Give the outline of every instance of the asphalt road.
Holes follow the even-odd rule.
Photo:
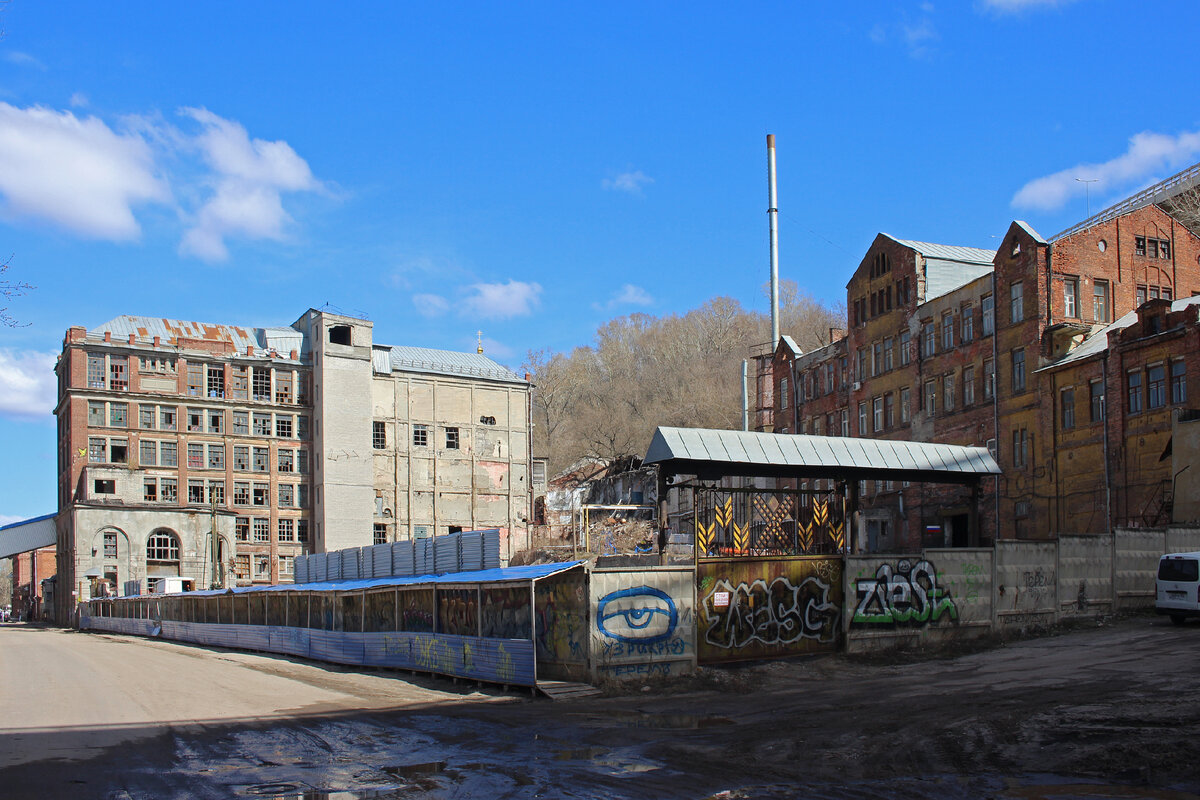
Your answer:
[[[571,798],[1010,797],[1196,797],[1200,783],[1200,624],[1176,628],[1155,617],[1135,617],[1085,630],[1015,643],[953,658],[905,658],[902,663],[826,657],[707,671],[683,685],[634,687],[628,694],[560,703],[403,673],[359,672],[281,657],[222,651],[149,639],[0,625],[0,798],[447,797]]]

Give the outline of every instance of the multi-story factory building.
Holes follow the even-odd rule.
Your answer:
[[[858,545],[871,550],[985,543],[995,538],[1047,537],[1057,532],[1106,531],[1117,525],[1153,525],[1171,521],[1173,487],[1169,446],[1173,419],[1199,391],[1200,341],[1195,295],[1200,294],[1200,230],[1195,211],[1199,164],[1046,240],[1025,222],[1012,222],[996,251],[923,243],[878,235],[847,285],[848,332],[846,338],[805,355],[781,339],[772,362],[774,397],[770,409],[775,431],[927,441],[990,447],[1005,472],[975,496],[954,486],[878,484],[863,486]],[[968,524],[974,510],[979,512],[977,529]]]
[[[123,316],[91,329],[70,328],[58,366],[59,611],[69,612],[73,601],[167,575],[191,578],[197,586],[290,581],[295,555],[484,527],[503,529],[506,553],[524,538],[529,514],[529,382],[481,354],[373,345],[371,322],[311,309],[290,327],[256,328]]]

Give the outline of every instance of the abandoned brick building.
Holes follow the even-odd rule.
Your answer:
[[[482,528],[500,528],[506,545],[524,537],[530,515],[529,381],[481,354],[374,345],[370,321],[310,309],[290,327],[256,328],[123,316],[89,330],[75,326],[67,332],[58,366],[59,513],[57,517],[61,612],[69,612],[71,596],[86,600],[98,586],[121,592],[126,582],[169,576],[191,577],[197,585],[290,581],[295,555]]]
[[[1046,240],[1025,222],[1012,222],[996,251],[908,241],[879,233],[847,285],[848,333],[825,347],[805,354],[786,336],[760,361],[758,429],[778,432],[883,438],[988,446],[1005,472],[986,481],[979,502],[980,530],[968,530],[970,494],[951,485],[874,483],[862,487],[860,534],[863,548],[875,551],[986,544],[997,538],[1046,538],[1061,532],[1100,532],[1116,526],[1158,525],[1171,521],[1174,476],[1170,451],[1172,423],[1200,390],[1200,243],[1198,218],[1199,164]]]

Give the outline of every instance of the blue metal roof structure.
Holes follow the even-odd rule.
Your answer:
[[[296,584],[279,584],[239,587],[216,590],[202,590],[165,596],[185,596],[194,597],[233,594],[290,591],[335,591],[339,592],[411,586],[431,586],[473,583],[483,584],[506,583],[529,581],[534,582],[580,566],[585,562],[574,561],[547,564],[500,568],[468,572],[449,573],[440,575],[398,576],[384,578]]]
[[[57,542],[57,530],[54,520],[57,515],[53,513],[1,526],[0,527],[0,559],[45,547],[54,546]]]

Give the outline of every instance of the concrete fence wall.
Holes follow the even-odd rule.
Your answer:
[[[1163,529],[1117,529],[1113,534],[1061,534],[1052,541],[1000,541],[991,549],[930,549],[914,554],[877,554],[846,557],[844,626],[847,652],[863,652],[916,643],[933,643],[994,632],[1047,626],[1065,620],[1153,607],[1158,559],[1165,553],[1200,550],[1200,528],[1171,528]]]

